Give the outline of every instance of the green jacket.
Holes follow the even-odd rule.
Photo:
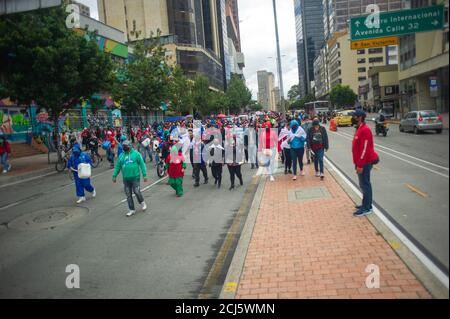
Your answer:
[[[136,181],[140,180],[140,175],[141,171],[144,178],[147,176],[147,170],[144,162],[142,157],[140,153],[133,149],[131,149],[130,153],[122,153],[119,157],[116,163],[115,169],[113,175],[113,179],[114,181],[122,170],[123,180],[130,181]]]

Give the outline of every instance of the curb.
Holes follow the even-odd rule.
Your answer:
[[[265,188],[266,178],[262,176],[259,181],[257,189],[244,226],[241,233],[234,255],[227,273],[225,281],[220,294],[219,299],[235,299],[237,290],[243,270],[247,253],[253,233],[254,228],[259,211],[260,205]]]
[[[384,239],[395,253],[417,279],[432,296],[437,299],[449,299],[449,291],[425,266],[408,247],[402,244],[402,242],[384,223],[377,215],[373,214],[367,217],[370,223],[374,228]],[[326,164],[326,169],[329,173],[341,187],[346,194],[356,205],[361,199],[343,180],[334,170],[330,168],[328,164]]]

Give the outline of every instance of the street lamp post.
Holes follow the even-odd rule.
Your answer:
[[[284,88],[282,74],[281,54],[280,47],[279,39],[278,24],[276,6],[276,0],[273,0],[273,6],[275,25],[276,40],[277,50],[277,65],[279,80],[280,86],[281,104],[282,118],[285,119],[286,117],[286,111],[284,101]]]

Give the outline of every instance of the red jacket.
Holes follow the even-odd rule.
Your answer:
[[[261,150],[266,149],[278,148],[278,135],[275,131],[271,129],[268,131],[265,129],[262,130],[257,132],[260,133],[259,135],[259,143],[258,145],[259,151],[263,151]]]
[[[106,138],[106,141],[110,141],[111,143],[111,149],[113,150],[115,147],[117,143],[116,138],[115,140],[114,136],[110,135],[110,136]]]
[[[180,155],[172,161],[171,154],[169,154],[166,159],[166,163],[168,166],[168,174],[170,178],[175,178],[184,177],[184,167],[185,169],[184,160],[184,156]]]
[[[373,135],[371,129],[367,124],[364,123],[356,130],[352,144],[353,162],[358,168],[362,168],[366,165],[372,163],[378,159],[378,154],[375,152],[374,147]]]
[[[4,155],[2,154],[6,153],[10,154],[11,152],[11,148],[9,142],[6,141],[4,145],[2,144],[0,144],[0,155]]]

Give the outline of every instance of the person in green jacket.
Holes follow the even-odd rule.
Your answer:
[[[144,182],[148,182],[146,167],[141,154],[131,147],[131,142],[128,140],[122,143],[123,148],[123,152],[117,160],[112,178],[114,183],[116,183],[117,176],[122,170],[124,188],[128,203],[129,211],[126,215],[128,217],[133,216],[136,212],[132,195],[135,194],[140,205],[142,205],[142,210],[144,211],[148,209],[140,189],[140,179],[141,171],[144,178]]]

